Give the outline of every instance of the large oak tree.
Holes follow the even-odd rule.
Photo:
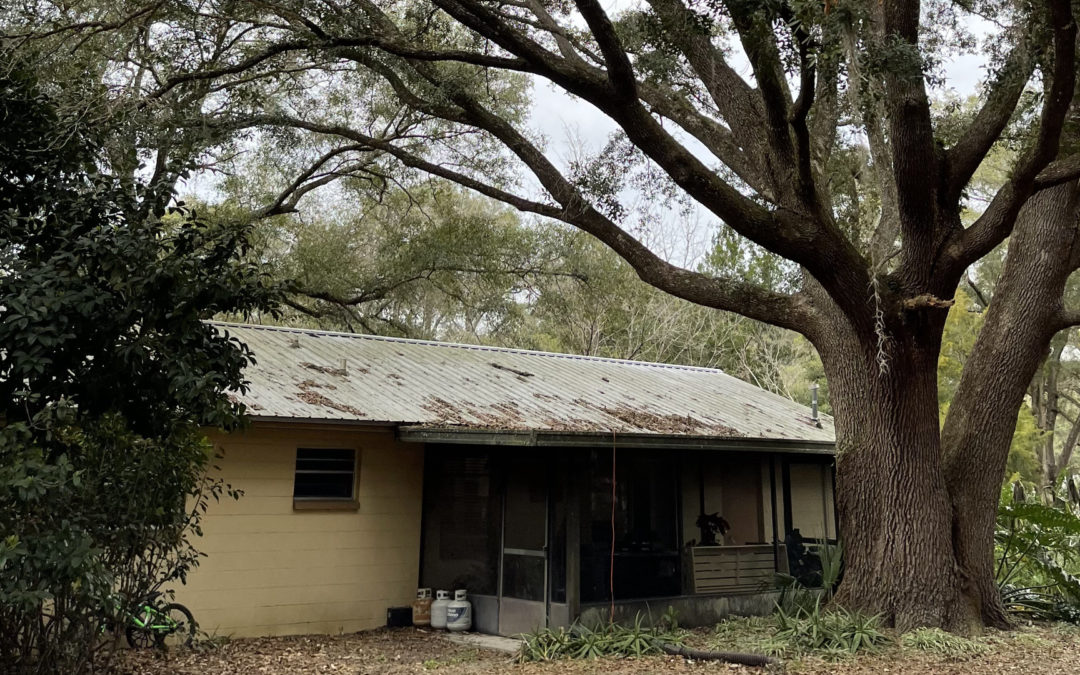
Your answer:
[[[92,48],[109,55],[111,66],[95,73],[126,101],[129,118],[157,126],[144,145],[155,173],[168,178],[171,153],[198,131],[206,148],[260,135],[307,158],[269,207],[279,213],[297,208],[298,196],[336,179],[407,182],[411,172],[447,179],[527,213],[561,221],[593,235],[623,257],[645,281],[675,296],[799,332],[818,348],[828,377],[837,432],[838,508],[848,567],[836,602],[882,615],[900,629],[926,625],[960,629],[1008,623],[993,582],[992,538],[995,507],[1018,406],[1055,333],[1080,321],[1080,313],[1063,305],[1064,281],[1080,264],[1077,219],[1080,168],[1074,107],[1078,8],[1068,0],[965,2],[898,0],[644,0],[614,14],[597,0],[185,0],[66,5],[27,0],[28,12],[9,8],[4,29],[28,45],[49,45],[47,56]],[[708,273],[674,265],[642,243],[620,196],[652,186],[664,198],[708,213],[791,272],[769,283],[742,273]],[[967,269],[1009,238],[1007,263],[943,427],[939,426],[936,369],[947,308]],[[530,124],[523,77],[546,83],[602,111],[616,130],[604,151],[586,161],[559,163]],[[936,115],[929,95],[941,75],[940,60],[949,50],[971,48],[962,27],[977,12],[993,17],[1001,32],[981,46],[993,67],[975,111],[959,118]],[[976,220],[965,222],[966,187],[986,155],[999,143],[1009,143],[1019,159]]]

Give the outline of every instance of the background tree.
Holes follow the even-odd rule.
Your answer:
[[[99,651],[105,618],[117,619],[153,587],[182,580],[199,558],[192,541],[206,503],[229,489],[204,475],[214,456],[200,433],[201,425],[233,427],[242,411],[225,392],[243,388],[242,370],[252,359],[245,347],[202,322],[216,313],[270,310],[277,305],[276,293],[259,265],[245,261],[247,229],[206,224],[183,210],[164,220],[155,212],[142,221],[128,218],[146,208],[140,193],[107,172],[109,158],[95,142],[93,122],[72,108],[59,108],[8,51],[0,55],[0,234],[0,388],[0,664],[11,673],[77,673],[107,664],[111,651]]]
[[[1080,410],[1080,385],[1075,357],[1071,354],[1066,358],[1066,350],[1076,350],[1073,330],[1065,330],[1053,338],[1049,353],[1029,388],[1030,411],[1037,427],[1042,433],[1035,450],[1040,470],[1037,483],[1051,495],[1055,492],[1063,472],[1070,464],[1080,433],[1077,415]]]
[[[649,0],[612,16],[594,0],[571,3],[422,0],[389,4],[310,2],[64,5],[33,1],[7,15],[45,23],[47,29],[21,29],[45,45],[78,46],[103,28],[137,32],[169,49],[140,51],[137,68],[150,74],[117,96],[137,109],[168,112],[177,128],[205,130],[222,147],[252,134],[279,134],[313,148],[312,160],[296,179],[304,187],[328,160],[351,162],[334,173],[362,178],[372,161],[396,163],[403,184],[427,174],[449,180],[524,212],[562,221],[596,237],[627,261],[641,279],[667,293],[709,308],[730,311],[805,335],[821,355],[837,429],[838,508],[848,565],[836,602],[881,615],[901,629],[925,624],[966,630],[979,623],[1007,624],[993,578],[992,550],[996,505],[1019,406],[1054,334],[1080,320],[1064,303],[1065,281],[1080,262],[1076,236],[1077,147],[1061,140],[1075,92],[1076,9],[1066,0],[967,7],[944,1],[743,2],[724,0],[699,6],[675,0]],[[675,265],[644,244],[639,231],[657,207],[707,212],[749,248],[775,257],[780,274],[767,283],[748,278],[738,259],[725,269],[701,270]],[[939,424],[937,370],[948,306],[967,269],[1010,239],[998,286],[941,428]],[[556,162],[529,125],[523,76],[544,80],[604,113],[616,131],[589,161]],[[976,44],[962,28],[970,10],[1002,16],[1003,32],[978,46],[990,53],[994,71],[972,112],[950,126],[937,121],[929,103],[944,53]],[[976,219],[965,221],[966,190],[979,164],[1004,141],[1016,149],[1008,177]],[[751,77],[744,80],[733,65],[732,51],[744,55]],[[128,65],[133,49],[117,49],[112,62]],[[648,198],[628,205],[627,196],[643,189]],[[1019,136],[1006,136],[1010,120],[1019,120]],[[1037,104],[1023,93],[1038,84]]]

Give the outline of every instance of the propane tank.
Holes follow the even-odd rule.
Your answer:
[[[432,600],[430,588],[421,588],[417,590],[417,597],[412,604],[412,617],[414,626],[426,626],[430,625]]]
[[[430,626],[434,629],[447,629],[447,610],[450,603],[450,593],[445,590],[437,590],[435,599],[431,606]]]
[[[447,629],[454,632],[468,631],[472,625],[472,607],[470,602],[466,599],[467,593],[465,589],[459,589],[455,591],[454,600],[449,603],[447,607]]]

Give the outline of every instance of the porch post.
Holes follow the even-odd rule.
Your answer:
[[[779,573],[779,544],[777,536],[778,531],[776,483],[775,456],[770,455],[769,460],[770,493],[771,505],[771,516],[772,538],[774,561],[774,571]]]
[[[580,546],[582,501],[584,497],[583,481],[585,473],[581,466],[581,458],[579,453],[571,453],[568,462],[564,465],[568,470],[565,499],[566,505],[566,551],[565,560],[566,600],[569,620],[572,624],[580,615],[581,568]]]

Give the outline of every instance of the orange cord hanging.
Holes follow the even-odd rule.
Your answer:
[[[612,469],[611,478],[612,490],[611,497],[611,540],[609,566],[609,596],[610,600],[609,615],[609,621],[614,624],[614,568],[616,533],[616,433],[613,429],[612,434],[613,438],[612,447]]]

